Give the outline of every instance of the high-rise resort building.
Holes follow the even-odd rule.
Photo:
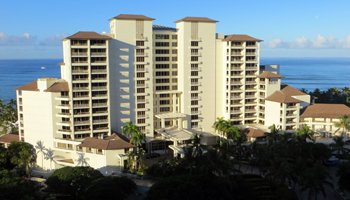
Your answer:
[[[19,128],[19,139],[34,145],[39,141],[54,152],[54,162],[44,159],[38,154],[38,165],[46,169],[87,164],[107,174],[123,168],[127,159],[127,155],[133,148],[126,137],[121,134],[125,123],[131,121],[146,135],[148,152],[168,150],[176,156],[184,154],[182,147],[196,134],[202,134],[202,143],[209,145],[216,142],[216,134],[212,126],[217,117],[224,117],[235,125],[265,129],[274,124],[285,130],[293,130],[299,127],[299,111],[310,103],[310,96],[290,86],[282,85],[278,65],[260,65],[260,44],[262,40],[246,35],[233,34],[227,35],[216,33],[216,20],[204,17],[186,17],[176,21],[176,27],[168,27],[154,24],[154,19],[146,16],[121,14],[110,19],[110,34],[99,34],[95,32],[79,32],[63,39],[63,61],[61,65],[61,79],[49,78],[40,78],[17,89]]]

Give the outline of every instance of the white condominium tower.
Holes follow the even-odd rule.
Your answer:
[[[296,129],[299,124],[299,109],[309,103],[309,96],[291,87],[282,87],[277,65],[260,66],[260,40],[247,35],[225,35],[216,33],[216,21],[205,17],[186,17],[176,21],[176,27],[169,27],[153,24],[154,19],[143,15],[132,15],[122,14],[110,19],[110,34],[100,34],[93,32],[79,32],[64,39],[63,44],[64,53],[61,68],[61,79],[41,78],[17,89],[17,95],[20,124],[20,139],[33,144],[42,139],[48,147],[54,149],[60,165],[76,165],[74,153],[83,151],[92,160],[97,156],[106,156],[95,162],[91,161],[90,165],[98,168],[113,162],[117,151],[119,161],[111,165],[124,166],[124,154],[131,146],[120,137],[112,133],[121,133],[125,123],[131,121],[147,136],[147,141],[171,141],[169,146],[175,154],[182,154],[181,146],[196,133],[210,134],[215,132],[212,126],[217,117],[223,117],[236,125],[268,126],[275,124],[284,129]],[[109,145],[112,140],[114,145]]]

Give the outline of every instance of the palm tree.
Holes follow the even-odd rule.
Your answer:
[[[42,163],[41,167],[43,168],[43,160],[45,155],[45,151],[46,149],[42,141],[38,140],[40,141],[37,141],[35,148],[38,150],[37,153],[37,154],[41,153],[42,155]]]
[[[131,137],[135,132],[139,132],[139,130],[137,126],[135,125],[130,121],[128,122],[126,122],[124,126],[123,125],[122,130],[123,134],[129,137]]]
[[[140,131],[138,127],[131,122],[127,122],[123,127],[122,129],[123,133],[124,134],[128,136],[130,140],[130,143],[134,144],[136,147],[136,153],[129,153],[128,158],[130,165],[132,168],[133,169],[139,170],[143,170],[143,167],[138,167],[141,166],[142,166],[142,162],[144,154],[144,152],[142,148],[142,144],[145,140],[146,139],[146,135]]]
[[[280,128],[277,128],[275,124],[274,124],[269,127],[270,131],[269,133],[266,133],[267,141],[268,139],[269,144],[273,144],[272,143],[277,141],[278,140],[278,136],[280,135],[278,135],[280,131]]]
[[[345,115],[343,115],[340,119],[339,117],[339,121],[334,123],[334,124],[337,128],[342,129],[342,134],[343,136],[346,132],[346,131],[350,130],[350,120],[349,116]]]
[[[146,138],[145,134],[140,131],[137,129],[139,131],[135,131],[131,137],[130,140],[130,142],[139,148],[141,147],[142,143],[143,142],[144,142]]]
[[[222,117],[218,117],[216,121],[214,122],[213,127],[215,130],[216,131],[221,135],[225,135],[226,133],[227,128],[229,123],[228,122],[228,121],[224,120],[224,118]]]
[[[296,139],[300,142],[306,142],[307,139],[314,141],[313,137],[314,133],[310,128],[310,127],[305,124],[303,125],[296,130],[295,135]]]
[[[46,150],[45,156],[45,160],[49,160],[50,162],[50,170],[52,170],[52,162],[55,162],[54,157],[55,159],[54,152],[53,150],[49,148],[49,149]]]
[[[87,163],[88,158],[86,158],[84,153],[78,153],[78,158],[76,159],[77,163],[77,166],[89,166],[88,161]]]
[[[234,140],[232,141],[236,143],[239,142],[241,140],[242,136],[240,129],[234,126],[231,125],[227,127],[225,131],[226,133],[227,139]]]

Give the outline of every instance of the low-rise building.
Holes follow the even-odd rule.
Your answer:
[[[314,131],[319,132],[327,132],[332,134],[330,135],[341,135],[343,131],[344,130],[342,130],[335,126],[335,123],[339,122],[339,118],[340,118],[345,115],[350,117],[350,108],[347,106],[343,104],[314,104],[307,107],[300,117],[301,118],[301,122],[299,123],[307,125]]]

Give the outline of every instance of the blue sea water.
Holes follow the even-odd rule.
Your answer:
[[[53,77],[60,78],[60,65],[59,67],[60,60],[56,59],[37,59],[35,60],[0,60],[0,99],[7,101],[16,98],[16,94],[15,92],[16,88],[39,78],[44,77]]]
[[[350,87],[350,58],[261,58],[261,64],[280,64],[280,72],[284,77],[283,82],[297,88],[303,88],[310,91],[316,88],[323,90],[333,87]],[[0,99],[7,101],[15,97],[15,89],[20,86],[42,77],[60,77],[60,69],[59,64],[60,60],[56,59],[41,59],[39,60],[0,60]]]
[[[303,88],[309,91],[313,91],[314,89],[318,88],[322,90],[326,90],[329,88],[336,87],[341,88],[346,87],[350,87],[350,58],[261,58],[261,64],[280,64],[280,72],[283,77],[282,82],[290,85],[299,89]]]

